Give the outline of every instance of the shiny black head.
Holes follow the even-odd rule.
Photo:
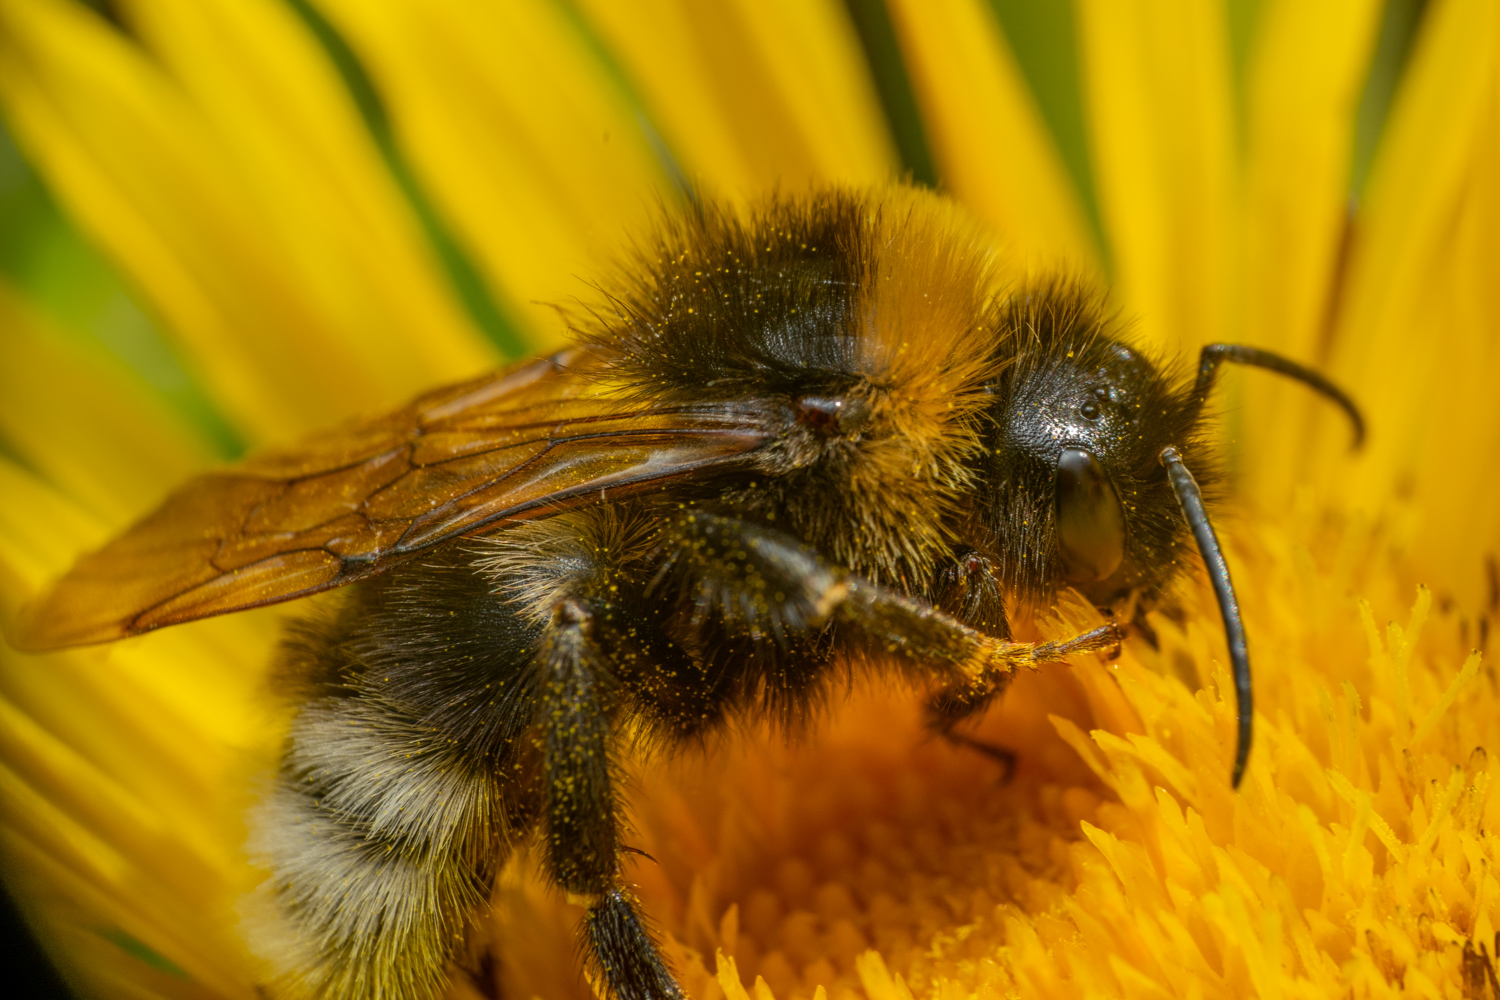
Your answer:
[[[1152,602],[1172,579],[1191,540],[1203,560],[1221,610],[1238,702],[1238,741],[1232,779],[1237,787],[1244,773],[1251,744],[1253,711],[1248,644],[1228,568],[1203,503],[1202,482],[1214,483],[1215,465],[1199,439],[1200,422],[1220,364],[1227,361],[1268,369],[1305,384],[1342,408],[1351,420],[1356,448],[1364,437],[1364,422],[1353,400],[1322,375],[1275,354],[1244,345],[1208,344],[1202,350],[1195,379],[1175,376],[1118,338],[1095,296],[1075,285],[1053,282],[1014,297],[1001,314],[1001,332],[1012,360],[990,389],[995,398],[981,478],[982,517],[993,538],[1002,577],[1015,593],[1044,598],[1064,586],[1073,586],[1102,608],[1131,593]]]
[[[994,536],[1006,583],[1018,593],[1041,597],[1071,585],[1102,607],[1134,590],[1155,598],[1179,564],[1190,535],[1159,455],[1172,444],[1191,453],[1198,478],[1214,479],[1196,439],[1201,409],[1192,386],[1119,339],[1096,297],[1076,287],[1054,284],[1015,297],[1001,316],[1013,345],[1014,359],[991,389],[996,398],[986,457],[985,522]]]

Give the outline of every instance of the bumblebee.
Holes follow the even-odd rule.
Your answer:
[[[1360,420],[1351,400],[1319,374],[1261,350],[1219,343],[1204,348],[1196,373],[1181,374],[1132,347],[1095,292],[1065,277],[1008,286],[992,239],[939,196],[900,187],[871,194],[837,191],[774,198],[747,212],[706,204],[661,225],[574,319],[574,347],[416,398],[405,408],[193,480],[127,533],[85,558],[22,618],[20,642],[33,650],[102,641],[353,584],[332,607],[293,623],[283,645],[281,672],[298,703],[273,788],[253,818],[254,848],[270,871],[258,939],[276,996],[426,1000],[437,993],[512,844],[536,831],[546,877],[587,906],[580,933],[597,978],[619,1000],[682,997],[621,874],[622,830],[614,764],[626,738],[669,747],[691,742],[746,714],[796,724],[855,672],[898,673],[925,694],[932,728],[945,733],[998,697],[1016,668],[1117,644],[1114,626],[1039,645],[1012,640],[1009,610],[1074,587],[1099,607],[1150,606],[1199,551],[1220,597],[1239,698],[1236,784],[1251,748],[1251,689],[1244,629],[1199,488],[1216,483],[1204,409],[1223,361],[1262,366],[1304,382]]]

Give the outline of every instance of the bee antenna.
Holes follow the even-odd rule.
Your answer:
[[[1274,353],[1245,345],[1222,343],[1214,343],[1203,346],[1196,382],[1193,389],[1192,397],[1200,409],[1214,386],[1219,365],[1226,361],[1263,368],[1288,377],[1304,384],[1339,406],[1350,419],[1354,435],[1352,447],[1356,450],[1362,446],[1365,436],[1365,423],[1357,404],[1340,388],[1320,373]]]
[[[1159,455],[1206,567],[1220,606],[1229,650],[1237,701],[1238,738],[1231,786],[1238,788],[1245,771],[1252,740],[1253,705],[1248,647],[1242,619],[1225,558],[1203,504],[1200,489],[1194,477],[1184,464],[1176,447],[1168,445]]]

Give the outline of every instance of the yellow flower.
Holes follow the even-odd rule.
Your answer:
[[[1495,484],[1500,287],[1500,12],[1495,0],[1431,0],[1351,216],[1358,110],[1383,26],[1408,5],[1367,0],[1082,0],[1070,7],[1080,90],[1043,117],[997,18],[1010,0],[887,0],[935,176],[1008,240],[1018,261],[1104,276],[1144,342],[1185,358],[1210,341],[1247,341],[1323,367],[1367,405],[1370,446],[1350,456],[1338,419],[1300,391],[1248,372],[1229,381],[1226,416],[1237,513],[1223,525],[1256,657],[1257,743],[1241,790],[1227,787],[1233,714],[1213,599],[1198,581],[1183,586],[1183,617],[1152,616],[1160,643],[1130,642],[1116,665],[1088,658],[1021,678],[983,731],[1024,754],[1012,784],[974,754],[928,740],[908,692],[860,691],[805,740],[746,732],[707,752],[640,764],[632,804],[639,892],[694,1000],[812,997],[1480,996],[1500,989],[1492,964],[1500,915],[1499,826],[1500,683],[1478,654],[1500,605]],[[523,0],[481,5],[449,0],[124,0],[113,24],[71,0],[0,0],[0,106],[12,131],[74,219],[134,283],[222,424],[217,438],[181,403],[68,337],[8,283],[0,288],[0,611],[8,621],[20,602],[237,438],[252,446],[284,440],[560,338],[552,312],[685,178],[731,200],[827,181],[876,185],[903,167],[881,106],[900,111],[900,93],[872,82],[856,22],[877,58],[882,37],[868,1],[784,0]],[[0,649],[0,862],[70,984],[86,995],[253,998],[255,971],[236,934],[236,902],[258,877],[243,858],[243,811],[275,758],[279,724],[261,687],[282,613],[272,608],[38,659]],[[585,996],[573,962],[576,913],[517,859],[506,871],[489,931],[505,996]],[[1054,628],[1079,627],[1093,612],[1068,606]],[[1036,81],[1048,56],[1017,48]]]

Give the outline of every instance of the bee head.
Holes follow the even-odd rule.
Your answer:
[[[1247,345],[1215,343],[1202,348],[1195,379],[1179,378],[1128,345],[1111,329],[1096,296],[1076,284],[1053,282],[1013,297],[1001,310],[998,331],[1007,365],[987,388],[992,397],[990,436],[979,475],[982,517],[1004,581],[1016,592],[1042,600],[1064,585],[1072,585],[1102,608],[1131,593],[1154,601],[1183,564],[1190,537],[1201,556],[1219,604],[1232,666],[1238,706],[1238,741],[1232,779],[1236,787],[1244,774],[1251,742],[1253,716],[1248,645],[1228,567],[1203,503],[1202,480],[1212,489],[1216,469],[1199,436],[1204,406],[1222,362],[1260,367],[1301,383],[1342,408],[1350,420],[1355,448],[1364,440],[1364,420],[1352,399],[1326,377],[1287,358]],[[1192,471],[1183,460],[1183,450],[1191,455]]]
[[[1001,314],[1002,332],[1011,341],[1014,361],[990,389],[995,399],[983,477],[985,518],[1008,583],[1022,593],[1040,596],[1071,585],[1102,607],[1135,589],[1155,596],[1172,576],[1186,541],[1186,526],[1159,454],[1164,447],[1193,439],[1199,408],[1179,380],[1111,333],[1096,297],[1075,286],[1056,283],[1015,297]]]

